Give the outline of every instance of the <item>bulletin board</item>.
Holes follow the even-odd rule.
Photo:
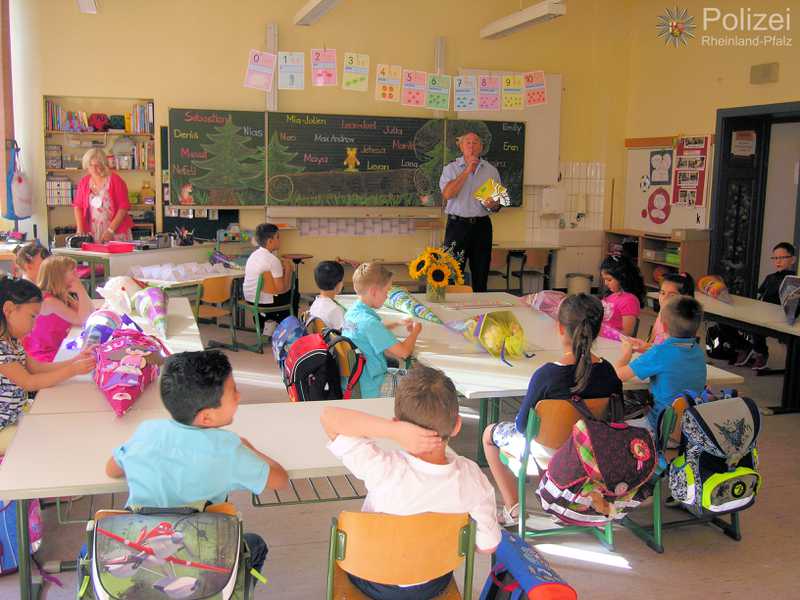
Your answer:
[[[713,162],[713,136],[681,136],[674,138],[661,138],[661,142],[649,145],[635,140],[626,140],[627,154],[626,183],[624,201],[625,211],[624,228],[666,235],[670,235],[673,229],[707,229],[709,216],[711,169]]]

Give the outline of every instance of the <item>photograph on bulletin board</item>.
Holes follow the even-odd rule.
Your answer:
[[[445,164],[457,159],[461,154],[458,148],[458,139],[467,133],[475,133],[481,139],[482,149],[481,157],[494,166],[500,174],[501,184],[507,188],[511,206],[521,206],[523,198],[523,181],[525,146],[525,122],[466,120],[458,120],[447,120],[446,151]]]
[[[335,206],[432,207],[441,205],[441,194],[438,186],[444,160],[444,120],[436,119],[270,112],[267,117],[268,204],[274,206]]]
[[[169,109],[171,204],[183,206],[228,206],[265,204],[265,163],[264,112],[191,109]]]

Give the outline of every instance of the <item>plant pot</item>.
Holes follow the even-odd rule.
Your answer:
[[[427,284],[426,287],[426,300],[430,302],[439,303],[444,303],[446,294],[446,287],[437,287]]]

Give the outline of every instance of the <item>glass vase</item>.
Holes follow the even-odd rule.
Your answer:
[[[446,294],[446,286],[437,287],[432,285],[429,282],[426,286],[426,300],[430,302],[439,303],[444,303]]]

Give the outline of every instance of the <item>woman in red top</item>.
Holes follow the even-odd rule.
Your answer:
[[[109,169],[106,155],[102,150],[94,148],[86,152],[82,160],[83,168],[89,173],[79,181],[76,198],[73,205],[78,234],[91,234],[95,242],[106,242],[110,240],[130,240],[131,236],[132,219],[128,213],[129,209],[128,189],[123,179]]]

